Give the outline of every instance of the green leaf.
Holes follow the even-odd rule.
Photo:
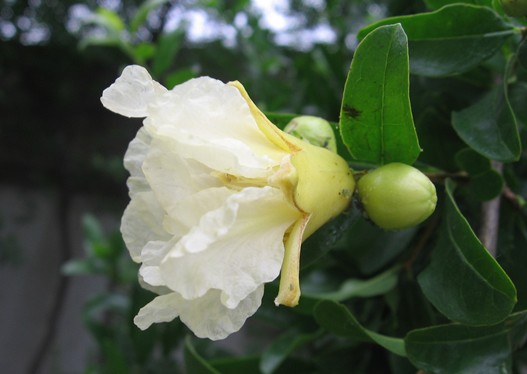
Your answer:
[[[184,353],[185,364],[186,372],[194,374],[222,374],[215,369],[204,359],[200,356],[192,345],[190,335],[188,335],[185,340]]]
[[[419,161],[446,171],[457,171],[458,169],[452,156],[462,148],[466,146],[457,135],[453,129],[449,120],[439,113],[435,108],[430,107],[423,111],[420,117],[416,121],[416,128],[420,145],[424,151],[419,156]],[[412,101],[415,108],[416,102]]]
[[[495,54],[507,39],[517,31],[513,26],[506,22],[490,8],[466,4],[452,4],[430,13],[423,13],[415,15],[395,17],[382,20],[362,29],[358,35],[359,40],[379,26],[400,23],[408,36],[409,44],[410,67],[411,73],[435,77],[442,77],[461,73],[471,69]]]
[[[90,244],[101,242],[106,242],[106,237],[99,222],[96,217],[90,214],[85,214],[82,218],[82,223],[84,236],[86,241]]]
[[[350,211],[350,212],[341,214],[327,222],[307,239],[302,245],[300,262],[301,268],[308,266],[327,253],[356,221],[361,217],[361,213],[355,208]]]
[[[232,357],[212,360],[209,362],[212,367],[222,373],[227,374],[238,374],[259,373],[260,356],[250,356],[248,357],[238,357],[234,358]]]
[[[404,251],[417,232],[418,227],[408,229],[399,231],[386,231],[375,226],[362,217],[346,232],[342,240],[337,244],[335,249],[342,251],[354,261],[358,266],[361,273],[365,275],[370,275],[379,271]]]
[[[399,271],[401,267],[397,266],[372,278],[364,280],[352,278],[343,282],[338,290],[332,292],[313,294],[303,292],[299,304],[295,307],[295,311],[308,314],[312,314],[317,303],[322,300],[328,300],[343,301],[355,297],[371,297],[381,295],[387,293],[397,285]]]
[[[146,60],[150,58],[154,55],[156,48],[154,44],[150,43],[143,42],[136,46],[133,50],[134,55],[138,57],[138,58],[142,60]]]
[[[524,39],[520,44],[518,48],[517,54],[519,62],[523,68],[527,70],[527,39]]]
[[[102,263],[91,258],[84,259],[72,260],[67,262],[62,266],[61,271],[64,275],[70,276],[81,275],[87,275],[100,274],[104,273],[105,268]]]
[[[485,6],[492,8],[492,0],[424,0],[427,5],[433,10],[436,10],[441,8],[444,6],[452,4],[460,3],[476,5]]]
[[[521,145],[515,117],[508,100],[507,88],[507,79],[515,59],[514,57],[510,59],[504,79],[504,84],[495,88],[486,95],[482,100],[471,106],[459,112],[453,112],[452,117],[452,125],[459,135],[469,146],[486,157],[501,162],[509,162],[518,160],[521,152]]]
[[[331,300],[322,300],[315,306],[314,316],[317,322],[328,331],[340,337],[368,342],[374,342],[394,353],[402,356],[406,356],[403,339],[388,337],[371,331],[362,327],[348,309],[343,305]]]
[[[491,170],[491,163],[489,159],[483,156],[477,152],[470,148],[464,148],[455,155],[456,162],[461,169],[465,171],[472,176],[477,176],[485,173]]]
[[[504,181],[502,175],[497,170],[492,169],[484,173],[473,178],[471,182],[471,187],[474,197],[479,201],[488,201],[492,200],[500,195],[503,189],[504,185]]]
[[[106,8],[98,8],[97,10],[97,14],[101,16],[104,20],[104,24],[105,23],[113,29],[119,32],[125,29],[125,25],[120,15]]]
[[[193,68],[182,68],[168,75],[165,80],[165,85],[169,90],[176,86],[198,76],[198,72]]]
[[[456,205],[453,195],[454,183],[448,179],[446,183],[446,198],[443,225],[431,264],[419,275],[418,281],[426,296],[434,305],[437,309],[451,319],[465,324],[475,326],[496,324],[502,321],[508,316],[516,301],[516,291],[511,281],[495,260],[480,243]]]
[[[130,369],[126,363],[125,356],[123,351],[115,342],[108,338],[106,338],[102,341],[101,346],[103,354],[105,370],[106,373],[119,374],[130,374]]]
[[[143,2],[139,8],[136,11],[130,21],[129,28],[130,32],[132,33],[136,32],[141,25],[145,22],[150,11],[159,6],[168,2],[170,0],[148,0]]]
[[[517,290],[517,294],[518,302],[515,306],[513,311],[518,311],[527,310],[527,277],[524,275],[527,274],[527,251],[524,250],[527,248],[527,225],[525,224],[524,217],[510,208],[508,205],[505,205],[501,214],[499,235],[498,236],[500,253],[498,259],[501,265],[513,282]]]
[[[107,36],[90,35],[82,37],[78,45],[78,47],[81,51],[90,46],[121,46],[122,42],[118,37],[111,35]]]
[[[503,324],[481,327],[473,327],[456,324],[449,324],[411,331],[405,338],[406,351],[411,362],[421,370],[427,373],[464,374],[509,373],[511,369],[511,355],[507,332]]]
[[[509,331],[509,340],[511,345],[512,351],[520,347],[524,346],[527,340],[527,311],[522,311],[512,315],[505,320],[505,325]]]
[[[525,128],[527,125],[527,105],[524,104],[527,102],[527,82],[517,82],[509,86],[509,91],[508,91],[510,103],[516,118],[517,122]]]
[[[307,344],[319,337],[322,333],[322,329],[314,333],[300,333],[295,329],[290,329],[285,332],[279,337],[272,342],[270,346],[266,349],[262,355],[259,367],[261,372],[264,374],[270,374],[275,372],[278,368],[291,353],[298,348]]]
[[[409,98],[409,83],[407,37],[400,25],[391,25],[378,28],[366,37],[357,48],[353,59],[348,77],[346,81],[340,115],[340,129],[343,140],[353,157],[359,160],[381,165],[392,162],[411,164],[417,159],[420,150],[413,122]]]
[[[152,73],[157,77],[164,73],[172,65],[179,50],[184,36],[184,31],[177,29],[176,30],[166,33],[161,34],[153,60],[152,67]]]

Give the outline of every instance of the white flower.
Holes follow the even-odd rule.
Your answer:
[[[114,84],[104,91],[101,101],[110,110],[128,117],[145,117],[144,125],[130,144],[124,162],[131,175],[127,182],[130,192],[131,201],[123,216],[121,230],[133,261],[141,262],[140,279],[142,286],[160,295],[140,310],[134,321],[143,330],[153,323],[170,321],[178,316],[198,337],[221,339],[240,329],[243,324],[260,306],[264,284],[277,278],[282,268],[281,288],[276,303],[295,306],[300,295],[298,283],[298,265],[301,242],[330,218],[340,213],[350,202],[340,192],[344,189],[354,190],[354,182],[346,163],[339,156],[324,149],[305,144],[299,140],[280,131],[257,109],[238,82],[226,84],[208,77],[193,79],[169,91],[153,80],[145,69],[139,66],[128,66]]]

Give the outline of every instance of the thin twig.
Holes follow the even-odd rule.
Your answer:
[[[492,200],[481,204],[481,212],[479,236],[481,243],[493,257],[496,257],[497,251],[497,243],[498,235],[501,194],[499,196]],[[492,160],[492,165],[496,171],[501,173],[503,168],[503,164]]]
[[[424,174],[433,182],[444,182],[446,178],[450,178],[459,182],[467,182],[471,179],[470,178],[469,174],[465,172],[458,172],[454,173],[446,172],[425,172]]]
[[[512,206],[513,208],[519,212],[523,211],[523,207],[519,200],[518,199],[517,195],[506,185],[505,186],[502,195]]]
[[[425,245],[428,241],[432,233],[436,227],[440,220],[440,215],[436,215],[427,227],[425,231],[419,240],[414,250],[410,256],[406,261],[404,265],[405,270],[408,274],[411,268],[413,263],[418,256],[420,252]]]

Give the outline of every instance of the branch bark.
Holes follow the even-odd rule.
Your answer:
[[[481,204],[481,211],[479,235],[478,235],[482,244],[495,259],[497,252],[497,245],[499,224],[499,220],[501,197],[501,193],[499,196],[492,200]],[[501,173],[503,169],[503,164],[492,160],[492,165],[494,169]]]

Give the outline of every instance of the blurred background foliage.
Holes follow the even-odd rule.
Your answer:
[[[100,206],[120,216],[128,201],[122,158],[128,144],[141,124],[141,120],[127,120],[104,109],[98,100],[103,90],[113,82],[124,66],[134,63],[147,67],[154,78],[170,88],[194,76],[207,75],[226,81],[239,80],[263,111],[317,115],[338,123],[343,89],[361,28],[386,17],[430,11],[423,0],[275,0],[182,0],[168,1],[102,0],[96,1],[0,0],[0,162],[2,183],[55,190],[63,197],[82,192],[97,196]],[[415,278],[429,263],[439,224],[437,213],[425,225],[399,232],[384,232],[353,214],[339,220],[340,230],[328,229],[305,244],[330,253],[302,270],[303,306],[294,309],[276,308],[272,301],[278,285],[270,283],[256,317],[261,323],[247,323],[235,356],[220,343],[195,339],[178,320],[141,331],[132,324],[134,314],[155,296],[137,284],[137,266],[131,262],[118,231],[109,233],[92,215],[84,218],[85,258],[73,260],[69,257],[63,268],[64,274],[101,276],[108,280],[107,290],[90,301],[84,308],[82,320],[96,343],[96,351],[87,362],[84,373],[224,373],[417,373],[417,369],[404,357],[396,355],[364,338],[366,343],[325,333],[312,313],[317,298],[308,295],[331,294],[331,299],[344,302],[364,328],[390,336],[403,337],[411,330],[448,322],[424,296]],[[505,55],[510,54],[512,42],[504,45],[500,54],[467,73],[442,79],[411,75],[411,103],[422,152],[417,164],[432,171],[460,172],[460,160],[470,159],[471,155],[453,156],[467,147],[450,126],[450,113],[475,103],[495,84],[496,74],[505,70]],[[524,310],[527,290],[523,269],[515,265],[527,261],[519,248],[525,248],[524,213],[518,213],[518,206],[504,204],[500,240],[506,250],[499,259],[517,286],[519,301],[514,311]],[[459,207],[473,227],[477,227],[482,200],[490,200],[484,191],[478,196],[466,182],[458,189]],[[504,165],[503,175],[514,195],[527,197],[527,165],[523,156],[518,163]],[[511,101],[520,125],[527,124],[525,105],[526,72],[520,68]],[[21,250],[12,236],[1,234],[0,239],[0,266],[19,264]],[[520,374],[527,364],[525,349],[518,351],[511,370]],[[439,206],[444,205],[441,185]]]

